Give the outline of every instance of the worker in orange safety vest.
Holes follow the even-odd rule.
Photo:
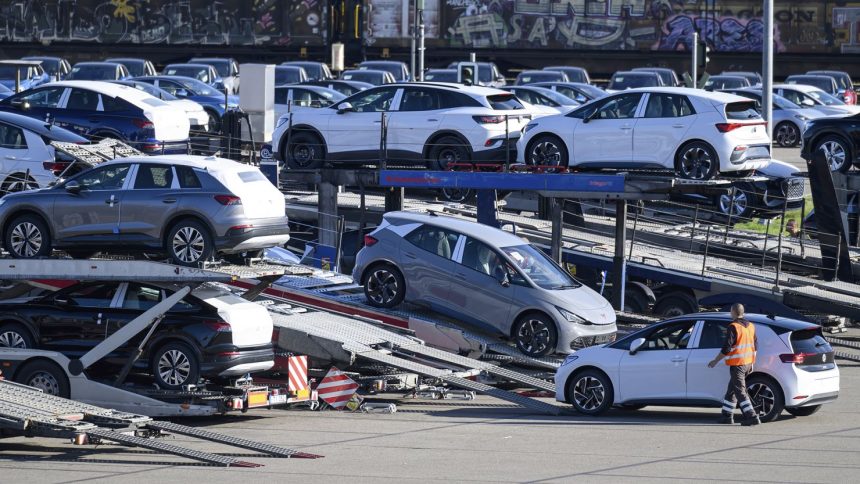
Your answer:
[[[745,418],[742,422],[742,426],[760,425],[760,419],[750,400],[746,386],[746,378],[753,370],[756,357],[757,341],[754,324],[744,318],[745,310],[742,304],[734,304],[731,309],[732,323],[729,324],[725,343],[721,351],[708,365],[712,369],[723,359],[729,367],[730,379],[724,399],[720,418],[718,422],[722,424],[734,424],[734,409],[738,401]]]

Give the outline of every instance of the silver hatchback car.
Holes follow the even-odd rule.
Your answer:
[[[219,253],[238,258],[251,257],[263,249],[285,243],[290,239],[283,195],[262,174],[257,168],[220,158],[183,155],[124,158],[105,163],[49,188],[9,194],[0,199],[0,228],[5,249],[15,258],[35,258],[49,256],[54,248],[62,249],[74,257],[86,258],[97,252],[166,252],[175,264],[195,266]]]
[[[365,237],[365,247],[357,253],[353,277],[363,288],[369,304],[379,307],[394,307],[405,301],[419,304],[461,321],[510,337],[524,354],[536,357],[556,352],[569,353],[582,347],[614,340],[617,328],[614,310],[603,296],[578,282],[539,249],[510,233],[484,225],[450,217],[404,212],[389,212],[377,229]]]

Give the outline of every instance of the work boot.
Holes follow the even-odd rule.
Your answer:
[[[733,415],[732,413],[721,413],[721,415],[717,422],[719,424],[730,424],[728,425],[734,424],[734,420]]]
[[[753,414],[751,415],[747,415],[741,423],[742,426],[755,426],[761,424],[761,422],[758,415],[757,414]]]

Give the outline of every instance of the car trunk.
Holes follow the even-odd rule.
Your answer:
[[[760,116],[756,108],[755,101],[749,101],[729,103],[725,105],[725,111],[728,128],[734,138],[741,140],[758,143],[768,143],[766,123]]]
[[[154,124],[155,138],[160,141],[181,141],[187,139],[189,135],[190,124],[185,110],[179,107],[169,105],[156,99],[151,99],[154,101],[159,101],[160,105],[144,101],[147,105],[144,115]]]
[[[285,216],[285,200],[282,193],[265,178],[259,170],[249,168],[245,171],[213,171],[212,174],[235,195],[241,198],[245,215],[249,218],[273,218]]]
[[[246,301],[238,296],[221,293],[217,295],[207,294],[203,291],[195,291],[195,296],[199,297],[218,311],[219,316],[231,326],[233,344],[240,347],[251,347],[264,345],[270,343],[272,339],[273,327],[272,319],[265,307],[255,303]]]
[[[835,368],[834,352],[829,343],[823,338],[821,328],[815,327],[809,329],[793,331],[790,336],[790,343],[795,356],[794,362],[798,369],[809,371],[823,371]]]

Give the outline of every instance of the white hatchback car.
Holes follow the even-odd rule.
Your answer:
[[[770,145],[765,122],[756,110],[755,102],[735,95],[684,88],[666,88],[632,89],[593,101],[565,115],[547,116],[528,123],[518,143],[518,160],[527,164],[587,168],[628,168],[671,169],[684,178],[702,180],[713,178],[720,172],[745,172],[765,167],[770,159]]]
[[[425,165],[431,169],[441,170],[455,162],[504,162],[506,156],[513,158],[515,143],[524,127],[534,114],[521,104],[513,94],[491,88],[445,83],[410,83],[379,86],[355,94],[327,108],[303,110],[280,116],[273,137],[273,153],[292,168],[316,169],[328,162],[351,163],[378,162],[381,154],[382,118],[384,113],[387,127],[386,148],[388,159]]]
[[[556,374],[557,400],[570,403],[581,413],[592,415],[601,414],[614,405],[635,410],[648,405],[721,407],[727,388],[729,372],[724,363],[710,369],[707,364],[720,352],[731,318],[728,313],[700,313],[673,318],[647,327],[611,344],[586,348],[568,356]],[[758,347],[754,372],[747,379],[747,387],[753,404],[763,422],[775,420],[784,409],[794,416],[807,416],[816,412],[822,404],[838,398],[840,377],[832,349],[823,337],[820,326],[797,320],[759,315],[746,315],[755,325]]]

